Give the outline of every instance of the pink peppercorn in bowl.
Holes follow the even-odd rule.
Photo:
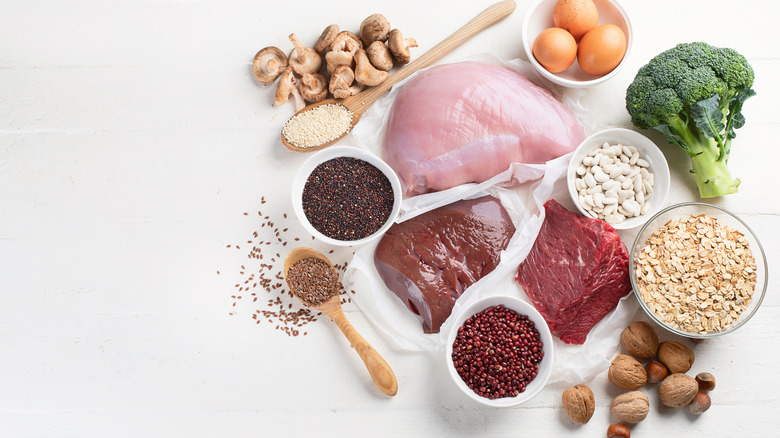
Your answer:
[[[314,154],[300,167],[292,183],[292,202],[293,210],[303,227],[316,238],[325,243],[338,246],[361,245],[382,236],[398,217],[402,198],[401,184],[395,172],[381,159],[367,150],[349,146],[332,146]]]
[[[490,296],[479,300],[467,306],[455,315],[447,337],[446,354],[447,367],[453,381],[467,396],[482,404],[493,407],[511,407],[527,402],[540,392],[550,378],[554,360],[554,351],[552,335],[543,317],[530,303],[511,296]],[[492,390],[482,377],[482,373],[489,375],[489,379],[494,382]],[[490,348],[485,348],[485,340],[490,344]],[[502,389],[506,390],[504,394],[497,393]]]

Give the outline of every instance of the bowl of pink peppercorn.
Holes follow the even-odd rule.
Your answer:
[[[509,407],[521,404],[533,398],[546,384],[551,374],[554,356],[552,335],[544,319],[532,305],[518,298],[507,296],[490,296],[479,300],[465,307],[455,316],[447,340],[446,356],[447,366],[453,381],[468,397],[482,404],[494,407]]]

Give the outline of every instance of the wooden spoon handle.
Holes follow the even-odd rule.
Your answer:
[[[380,97],[394,85],[418,70],[428,67],[459,46],[480,32],[510,15],[516,8],[515,0],[507,0],[492,5],[480,13],[465,25],[425,53],[397,71],[382,83],[345,100],[344,104],[354,112],[360,112]],[[346,102],[346,100],[355,100],[355,102]]]
[[[383,358],[357,331],[348,320],[340,307],[327,312],[327,313],[336,324],[349,341],[365,364],[375,384],[384,394],[392,396],[396,395],[398,387],[395,374],[387,363]]]

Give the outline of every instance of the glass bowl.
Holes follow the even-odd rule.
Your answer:
[[[629,268],[630,277],[635,295],[645,313],[660,326],[673,333],[688,338],[704,339],[717,337],[732,332],[745,324],[753,316],[760,306],[766,293],[768,278],[767,262],[764,251],[757,237],[747,224],[734,214],[721,207],[703,203],[693,202],[687,202],[670,206],[662,210],[648,220],[640,230],[632,247]],[[644,299],[639,289],[636,271],[638,261],[640,254],[644,249],[650,236],[671,220],[680,219],[700,215],[705,215],[716,219],[722,224],[741,233],[747,241],[755,261],[756,284],[749,305],[724,329],[698,332],[688,331],[676,325],[672,325],[659,316]],[[699,288],[699,293],[705,292],[703,288]],[[706,269],[706,263],[701,268]],[[680,256],[686,257],[685,253]]]
[[[552,335],[546,322],[540,313],[529,303],[517,298],[509,296],[494,295],[480,299],[465,307],[455,316],[447,336],[446,357],[448,371],[453,381],[463,393],[472,399],[482,404],[493,407],[507,407],[516,406],[528,401],[540,392],[550,378],[554,361],[554,348]],[[491,399],[479,395],[466,384],[456,369],[452,358],[453,344],[458,334],[458,330],[468,318],[490,307],[499,305],[514,311],[521,315],[526,315],[533,323],[539,333],[544,355],[538,366],[538,372],[535,378],[529,382],[525,390],[516,396]]]

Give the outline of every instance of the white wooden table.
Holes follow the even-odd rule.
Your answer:
[[[247,258],[249,242],[268,216],[287,238],[308,238],[292,217],[288,189],[294,171],[307,156],[282,149],[278,135],[293,106],[272,107],[273,88],[257,85],[249,70],[253,54],[267,44],[289,49],[288,33],[313,41],[328,23],[355,29],[366,15],[379,11],[420,44],[417,55],[430,48],[492,2],[436,1],[363,2],[345,1],[86,1],[0,0],[0,426],[2,437],[250,437],[284,437],[319,431],[324,436],[604,436],[611,419],[607,407],[617,392],[602,374],[589,383],[598,398],[595,417],[584,427],[568,421],[560,406],[561,387],[551,386],[523,407],[499,410],[479,406],[459,393],[446,376],[442,357],[395,352],[351,302],[344,306],[352,323],[380,350],[397,374],[400,390],[394,399],[377,392],[361,363],[332,323],[323,319],[300,328],[307,336],[290,337],[265,318],[251,318],[274,295],[254,288],[259,300],[233,286],[258,269],[259,260]],[[623,102],[625,89],[638,68],[654,55],[680,42],[699,40],[739,49],[756,69],[756,96],[745,104],[746,125],[736,137],[729,168],[743,180],[739,194],[711,201],[737,212],[760,235],[770,263],[770,286],[764,305],[749,324],[729,336],[697,345],[693,372],[712,371],[718,379],[711,410],[698,417],[660,407],[653,389],[647,389],[653,404],[647,420],[633,428],[633,436],[772,436],[780,426],[777,375],[780,303],[773,287],[780,258],[780,202],[777,194],[780,52],[777,43],[777,3],[769,0],[729,1],[651,1],[625,1],[636,35],[628,66],[609,82],[589,90],[585,99],[604,126],[630,126]],[[444,62],[486,52],[504,59],[522,58],[521,23],[530,0],[519,0],[515,14],[452,52]],[[669,203],[697,199],[684,154],[664,144],[674,177]],[[337,263],[349,260],[350,250],[338,250],[331,255]],[[289,250],[276,242],[265,254]]]

